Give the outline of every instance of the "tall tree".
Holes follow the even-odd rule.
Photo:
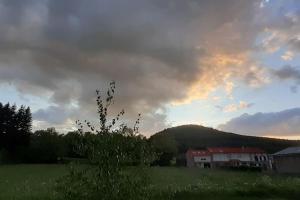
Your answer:
[[[31,112],[29,107],[25,108],[24,106],[21,106],[18,111],[16,105],[12,105],[12,106],[8,103],[4,105],[0,102],[0,149],[5,150],[10,157],[14,159],[17,155],[17,151],[23,149],[29,145],[31,128],[32,121],[32,117]]]

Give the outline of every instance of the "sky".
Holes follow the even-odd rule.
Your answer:
[[[184,0],[125,0],[121,1],[103,0],[0,0],[0,102],[30,106],[33,114],[33,130],[54,127],[62,133],[76,129],[75,120],[88,120],[96,123],[96,90],[105,91],[112,80],[116,82],[115,101],[110,112],[112,117],[122,109],[126,110],[122,120],[132,126],[140,112],[142,116],[140,128],[142,134],[148,136],[168,127],[186,124],[197,124],[240,134],[291,139],[300,139],[300,1],[296,0]]]

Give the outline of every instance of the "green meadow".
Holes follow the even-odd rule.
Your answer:
[[[281,176],[277,175],[252,172],[244,172],[196,169],[163,167],[152,167],[149,171],[151,182],[150,186],[153,192],[154,199],[172,199],[189,200],[187,199],[236,200],[242,199],[249,200],[258,200],[262,199],[283,200],[288,199],[295,200],[300,198],[300,177]],[[64,165],[0,165],[0,200],[36,200],[40,199],[44,200],[53,200],[59,198],[55,190],[56,183],[59,178],[66,174],[68,168]]]

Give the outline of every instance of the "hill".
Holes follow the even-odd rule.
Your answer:
[[[300,141],[292,140],[277,139],[261,137],[248,136],[231,133],[220,131],[215,129],[197,125],[185,125],[166,129],[153,135],[150,139],[154,139],[160,136],[169,137],[175,140],[178,150],[179,154],[185,153],[188,148],[199,149],[203,149],[207,147],[243,147],[241,146],[250,147],[258,147],[263,149],[269,153],[273,153],[275,152],[291,146],[300,146]]]

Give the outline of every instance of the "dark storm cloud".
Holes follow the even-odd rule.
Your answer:
[[[26,0],[20,1],[0,0],[0,82],[11,82],[24,93],[32,93],[41,97],[45,93],[52,94],[51,100],[63,110],[72,102],[76,102],[84,116],[90,116],[94,109],[94,89],[106,87],[107,83],[112,80],[117,81],[117,99],[116,110],[123,107],[128,110],[129,119],[135,117],[139,111],[145,114],[152,123],[157,118],[161,126],[163,115],[157,116],[154,111],[170,101],[184,99],[187,95],[187,89],[199,78],[199,74],[205,74],[205,69],[199,65],[200,58],[211,56],[209,48],[224,49],[231,53],[249,50],[257,32],[251,19],[258,2],[233,0],[224,1],[170,0],[126,0],[122,1],[100,0],[83,1],[79,0]],[[42,117],[47,110],[36,112],[37,119]],[[242,34],[243,38],[233,36],[238,33]]]
[[[260,136],[299,136],[300,132],[299,130],[300,118],[300,108],[294,108],[292,109],[284,110],[279,112],[269,113],[257,113],[252,115],[248,114],[244,114],[238,117],[234,118],[230,120],[224,124],[219,126],[220,129],[225,131],[243,134],[253,135]]]

